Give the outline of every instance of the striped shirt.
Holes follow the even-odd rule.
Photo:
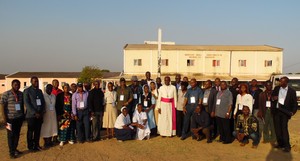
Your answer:
[[[4,106],[4,110],[5,114],[8,119],[15,119],[20,118],[24,116],[24,106],[23,97],[23,93],[19,91],[15,94],[14,94],[12,90],[8,90],[10,91],[7,91],[2,94],[2,99],[1,97],[0,104],[2,104]]]

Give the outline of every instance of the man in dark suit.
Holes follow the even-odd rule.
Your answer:
[[[180,74],[176,74],[175,78],[175,82],[171,84],[174,85],[176,87],[177,91],[178,93],[178,91],[181,87],[181,75]]]
[[[275,88],[272,94],[272,100],[276,105],[274,111],[274,123],[277,140],[278,145],[274,148],[278,148],[283,149],[284,152],[290,152],[291,148],[290,142],[289,141],[288,122],[291,117],[297,112],[297,104],[296,91],[289,86],[288,87],[289,78],[287,77],[282,77],[280,80],[280,86],[275,87]]]
[[[213,109],[216,102],[216,96],[218,92],[215,88],[212,88],[212,82],[211,80],[207,80],[204,84],[204,95],[202,103],[204,110],[211,116],[213,115],[211,113],[215,110]],[[211,123],[212,121],[213,127],[212,138],[214,138],[218,135],[217,132],[217,126],[215,117],[211,117]]]

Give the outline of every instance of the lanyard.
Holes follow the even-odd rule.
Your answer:
[[[271,94],[268,93],[268,92],[266,92],[267,99],[269,102],[271,98]]]
[[[224,91],[221,91],[221,93],[218,98],[218,99],[222,99],[221,98],[224,93]]]
[[[18,98],[17,94],[13,91],[12,92],[15,98],[15,101],[18,102]]]

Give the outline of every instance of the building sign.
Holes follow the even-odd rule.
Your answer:
[[[185,57],[196,59],[197,58],[202,58],[202,54],[184,54]],[[220,57],[223,55],[221,54],[207,54],[206,53],[205,58],[213,58]]]

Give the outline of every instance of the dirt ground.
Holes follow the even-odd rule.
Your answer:
[[[239,160],[260,161],[264,160],[271,161],[281,161],[300,160],[300,128],[299,124],[300,116],[300,111],[290,120],[289,125],[292,150],[290,153],[285,153],[280,150],[273,149],[270,144],[266,144],[260,143],[257,149],[251,149],[251,143],[242,148],[236,140],[231,144],[226,145],[216,142],[209,144],[207,144],[205,140],[198,142],[189,138],[183,141],[176,137],[172,138],[166,138],[156,137],[146,141],[134,141],[118,142],[114,139],[95,142],[91,143],[77,144],[72,145],[68,144],[62,147],[56,146],[49,149],[34,153],[28,153],[26,146],[26,134],[27,128],[25,123],[23,126],[18,149],[25,153],[15,160],[36,161],[47,161],[51,160],[68,161],[66,160],[90,161],[94,160],[101,161],[114,160],[119,161],[135,161],[140,160],[145,161],[149,160],[170,161],[176,161],[187,160],[191,161],[196,160],[218,161]],[[6,131],[3,127],[0,131],[0,161],[9,160]]]

